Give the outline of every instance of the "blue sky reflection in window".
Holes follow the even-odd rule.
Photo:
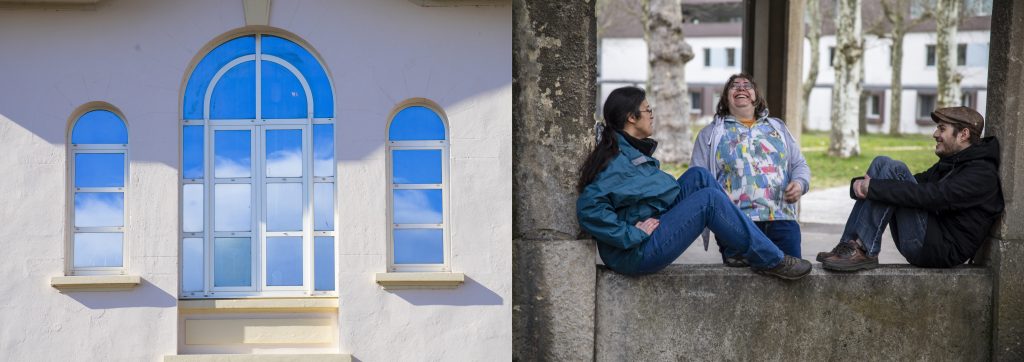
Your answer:
[[[388,137],[391,147],[389,154],[391,161],[391,206],[393,253],[393,264],[425,264],[430,265],[445,264],[444,194],[444,159],[447,147],[445,124],[439,115],[428,107],[420,106],[410,106],[399,111],[389,125]]]

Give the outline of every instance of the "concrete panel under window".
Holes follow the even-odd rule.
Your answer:
[[[328,344],[334,342],[336,328],[330,319],[295,319],[229,319],[185,320],[185,345],[261,344]]]

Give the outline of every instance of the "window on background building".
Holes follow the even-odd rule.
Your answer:
[[[450,271],[447,220],[447,189],[449,148],[446,123],[436,110],[424,103],[401,108],[390,121],[387,131],[388,139],[389,191],[389,271]]]
[[[969,52],[968,45],[964,43],[957,44],[956,57],[956,64],[959,66],[963,66],[967,64],[967,61]],[[937,57],[936,52],[936,44],[926,44],[926,66],[936,66]],[[986,59],[987,57],[987,51],[986,53]]]
[[[334,110],[332,86],[320,62],[306,49],[292,41],[272,35],[254,34],[232,39],[216,47],[197,63],[188,80],[183,97],[182,144],[181,292],[185,298],[323,294],[335,291],[335,217]]]
[[[128,134],[125,123],[117,114],[105,109],[94,109],[86,112],[76,119],[71,130],[69,153],[71,188],[70,196],[74,202],[70,218],[71,228],[68,257],[71,274],[76,275],[101,274],[118,274],[124,272],[125,238],[125,202],[127,171]]]
[[[935,105],[936,97],[934,94],[919,94],[917,97],[917,118],[919,119],[930,120],[930,116],[931,112],[935,109]]]
[[[835,48],[834,46],[830,46],[828,52],[829,56],[829,60],[828,62],[829,66],[834,66],[835,52]]]
[[[690,96],[690,105],[691,103],[690,113],[699,114],[703,114],[702,109],[703,104],[702,103],[702,92],[689,92]]]
[[[966,16],[987,16],[991,15],[992,11],[992,0],[965,0],[963,3],[963,14]]]
[[[973,67],[988,67],[989,43],[971,43],[966,45],[966,65]]]
[[[730,47],[726,48],[704,48],[704,67],[721,68],[730,68],[736,66],[736,59],[739,55],[738,49]]]
[[[869,118],[879,118],[881,111],[881,94],[869,94],[866,98],[867,105],[865,106],[866,112],[866,116]]]
[[[961,101],[961,105],[967,107],[972,108],[976,108],[974,102],[975,104],[974,100],[975,92],[964,91],[962,92]]]
[[[967,44],[961,43],[957,45],[957,66],[963,66],[967,64],[967,59],[968,49]]]

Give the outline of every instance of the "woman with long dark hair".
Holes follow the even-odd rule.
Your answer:
[[[739,250],[754,270],[784,279],[797,279],[809,274],[811,266],[808,261],[785,255],[732,203],[717,182],[705,168],[690,168],[677,180],[659,169],[660,162],[652,157],[658,142],[649,138],[653,133],[653,113],[641,88],[625,87],[612,91],[604,105],[604,122],[598,131],[598,142],[582,166],[578,185],[577,216],[582,228],[597,239],[601,257],[607,267],[622,274],[639,275],[656,272],[671,264],[706,227],[715,232],[731,250]]]
[[[810,169],[802,154],[799,146],[781,119],[770,116],[764,97],[751,76],[741,72],[731,76],[724,85],[713,121],[700,131],[694,146],[690,165],[708,169],[739,209],[787,255],[801,257],[801,230],[797,222],[796,203],[808,190],[811,177]],[[740,252],[724,246],[720,237],[716,235],[726,265],[737,267],[747,266]]]

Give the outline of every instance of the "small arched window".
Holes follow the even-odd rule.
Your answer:
[[[128,135],[125,123],[120,116],[108,109],[92,109],[85,112],[75,120],[71,128],[69,154],[71,188],[69,197],[73,205],[69,219],[71,223],[68,246],[68,267],[72,275],[105,274],[118,274],[124,272],[126,247],[124,234],[126,217],[125,208],[126,183],[128,172],[127,154],[128,150]]]
[[[389,191],[388,196],[389,244],[388,271],[450,271],[450,251],[447,221],[448,199],[447,195],[449,147],[446,124],[439,109],[427,100],[409,102],[398,109],[389,123],[387,156]]]

